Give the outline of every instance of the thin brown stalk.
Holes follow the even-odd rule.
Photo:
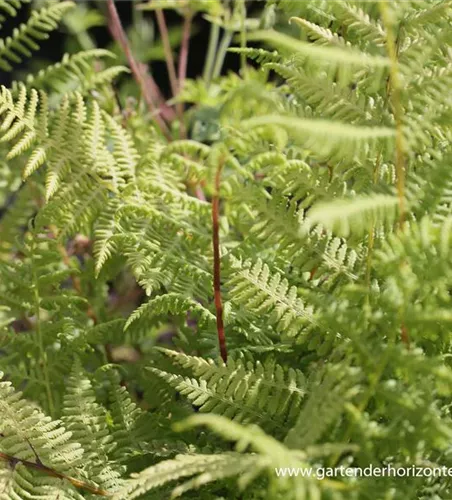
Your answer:
[[[73,478],[57,471],[38,462],[33,462],[18,458],[17,457],[0,452],[0,460],[6,461],[13,467],[19,464],[21,464],[27,468],[38,471],[49,476],[61,479],[66,480],[76,488],[80,489],[95,495],[107,497],[110,496],[110,493],[100,488],[91,485],[81,480]]]
[[[182,36],[181,47],[179,56],[178,71],[178,81],[179,93],[183,89],[186,77],[187,71],[188,57],[190,45],[190,38],[192,22],[193,15],[188,9],[185,13]],[[186,129],[181,118],[182,136],[186,138]],[[183,105],[181,102],[180,104],[183,114]]]
[[[220,159],[215,178],[214,194],[212,200],[212,215],[213,237],[214,271],[214,299],[216,311],[216,319],[218,339],[221,356],[224,362],[227,363],[227,350],[226,343],[223,320],[223,309],[221,295],[221,272],[220,259],[219,236],[219,203],[221,174],[224,163],[224,156]]]
[[[171,47],[168,30],[165,17],[163,11],[160,9],[156,9],[156,16],[163,45],[165,56],[165,60],[168,72],[171,90],[174,98],[178,93],[178,82],[176,74],[175,64]],[[183,108],[179,102],[176,106],[178,116],[182,124]]]
[[[187,70],[188,57],[190,44],[190,39],[192,20],[193,16],[191,12],[187,11],[185,15],[182,36],[181,47],[179,56],[178,75],[179,90],[183,88],[186,76]]]
[[[408,330],[405,324],[403,323],[402,322],[401,329],[401,339],[408,349],[410,348],[410,339]]]
[[[160,91],[157,85],[151,76],[147,73],[146,66],[135,59],[126,35],[123,28],[115,5],[114,0],[107,0],[107,4],[109,17],[108,23],[109,29],[113,37],[121,47],[127,59],[134,78],[139,86],[143,97],[151,113],[157,109],[155,103],[159,101]],[[171,134],[160,113],[155,113],[154,118],[158,126],[167,139],[171,141]]]

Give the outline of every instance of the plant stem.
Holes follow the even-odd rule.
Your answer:
[[[178,91],[177,77],[176,76],[175,65],[169,38],[168,30],[164,14],[161,9],[156,9],[156,16],[163,45],[165,56],[165,60],[168,72],[170,83],[172,93],[174,98],[177,95]]]
[[[220,76],[226,54],[228,48],[232,40],[233,32],[227,29],[224,34],[218,50],[217,59],[216,57],[215,65],[213,70],[212,79],[214,79]]]
[[[140,63],[135,59],[126,35],[123,28],[115,5],[114,0],[107,0],[107,4],[109,16],[108,26],[113,37],[118,43],[122,49],[129,63],[133,75],[140,88],[141,92],[151,114],[156,108],[155,101],[159,100],[160,91],[157,85],[151,76],[147,73],[145,65]],[[167,139],[171,141],[171,135],[167,126],[160,114],[153,114],[155,121],[162,132]]]
[[[74,487],[99,496],[110,496],[110,493],[100,488],[98,488],[78,479],[73,478],[57,471],[38,462],[35,463],[30,461],[0,452],[0,460],[7,462],[13,467],[19,464],[29,469],[36,470],[49,476],[65,480],[71,483]]]
[[[390,87],[388,90],[393,109],[396,129],[396,149],[395,154],[396,184],[399,203],[399,227],[402,228],[404,223],[406,214],[405,199],[405,143],[403,133],[403,125],[402,121],[403,113],[403,109],[401,99],[401,85],[398,64],[397,44],[392,27],[390,8],[386,2],[382,0],[379,5],[382,18],[386,31],[386,48],[388,56],[390,60],[390,80],[389,78]]]
[[[178,76],[179,89],[181,90],[183,88],[185,79],[186,78],[190,40],[191,28],[193,16],[191,12],[187,11],[185,15],[184,21],[183,30],[180,53],[179,57]]]
[[[245,0],[242,0],[242,7],[241,28],[240,39],[241,49],[245,49],[247,45],[247,41],[245,25],[247,13]],[[243,51],[240,55],[242,77],[244,78],[246,76],[247,66],[246,54]]]
[[[212,200],[212,215],[213,237],[214,271],[214,299],[216,311],[216,319],[218,339],[221,356],[224,362],[227,363],[227,350],[226,343],[223,320],[223,309],[221,295],[221,274],[220,259],[219,236],[219,207],[220,185],[222,168],[223,168],[225,160],[224,155],[220,158],[215,177],[214,194]]]
[[[190,45],[190,39],[192,20],[193,16],[190,10],[187,9],[185,13],[184,20],[182,38],[180,52],[179,56],[178,71],[178,81],[179,93],[183,89],[186,77],[187,71],[188,57]],[[181,114],[181,133],[184,138],[186,137],[186,132],[184,124],[182,117],[183,113],[183,103],[180,103],[181,109],[180,116]]]
[[[203,78],[205,82],[207,87],[209,86],[212,78],[212,72],[219,38],[220,30],[219,26],[216,24],[212,24],[211,27],[209,38],[208,50],[205,62],[203,73]]]

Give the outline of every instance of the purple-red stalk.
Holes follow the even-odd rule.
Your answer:
[[[171,47],[168,30],[165,18],[164,13],[161,9],[156,9],[156,16],[163,45],[165,55],[165,59],[172,93],[173,97],[176,97],[179,91],[179,87],[176,73],[175,64]],[[185,136],[186,133],[183,120],[183,107],[182,103],[176,103],[176,107],[181,129],[181,135]]]
[[[221,272],[220,259],[219,236],[219,202],[221,174],[224,163],[224,156],[220,160],[215,177],[214,194],[212,200],[212,215],[213,237],[214,272],[213,281],[214,279],[214,300],[216,311],[216,318],[217,330],[220,353],[222,358],[225,363],[227,362],[227,351],[223,320],[223,309],[221,295]]]
[[[35,470],[45,474],[49,476],[65,480],[71,483],[74,487],[96,495],[106,497],[110,496],[110,493],[100,488],[91,485],[81,480],[73,478],[57,471],[38,462],[36,463],[22,459],[0,452],[0,460],[6,461],[13,467],[18,464],[21,464],[27,468]]]
[[[147,72],[146,66],[135,59],[126,35],[123,28],[115,5],[114,0],[107,0],[108,14],[109,12],[108,27],[113,37],[121,47],[127,59],[133,75],[140,88],[141,92],[150,112],[156,111],[156,101],[159,100],[160,91],[157,85],[151,76]],[[153,116],[157,124],[167,139],[171,141],[171,135],[167,126],[161,115],[157,113]]]
[[[188,57],[190,45],[190,36],[191,32],[192,20],[193,16],[190,10],[187,9],[185,13],[182,36],[181,47],[179,56],[178,71],[178,81],[179,93],[183,89],[186,77],[187,71]],[[183,135],[186,136],[186,131],[183,129]],[[183,113],[183,104],[181,102],[182,109]]]

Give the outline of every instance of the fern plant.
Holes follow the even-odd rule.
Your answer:
[[[130,6],[136,9],[131,29],[124,29],[113,0],[97,7],[55,1],[36,3],[28,20],[0,42],[0,66],[13,74],[13,84],[0,91],[0,371],[0,499],[158,498],[247,499],[446,499],[451,497],[451,344],[452,232],[451,119],[451,1],[412,1],[268,0],[253,11],[245,1],[161,0]],[[65,55],[61,61],[22,78],[13,67],[32,55],[61,21],[83,49]],[[211,24],[203,75],[187,79],[191,34],[201,16]],[[140,33],[151,33],[168,69],[169,101],[155,81],[149,54],[139,46]],[[89,31],[90,19],[104,20],[112,35],[113,51],[97,46]],[[30,6],[22,0],[0,0],[1,22]],[[343,470],[392,467],[396,475],[345,474]],[[176,38],[167,27],[168,9],[179,15],[182,29]],[[226,54],[240,61],[238,73],[223,71]]]

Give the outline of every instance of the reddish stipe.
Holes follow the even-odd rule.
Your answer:
[[[25,460],[0,452],[0,460],[4,460],[14,466],[20,463],[21,464],[30,469],[39,471],[49,476],[55,477],[60,479],[64,479],[71,483],[76,488],[81,489],[93,494],[106,497],[110,496],[110,493],[100,488],[98,488],[82,481],[68,476],[46,466],[41,463],[37,463]]]
[[[216,319],[218,339],[221,357],[226,364],[227,358],[227,351],[223,320],[223,310],[220,285],[221,281],[220,256],[219,241],[219,198],[221,173],[224,163],[224,156],[220,159],[215,178],[214,194],[212,200],[212,214],[213,236],[214,271],[214,300],[216,311]]]

